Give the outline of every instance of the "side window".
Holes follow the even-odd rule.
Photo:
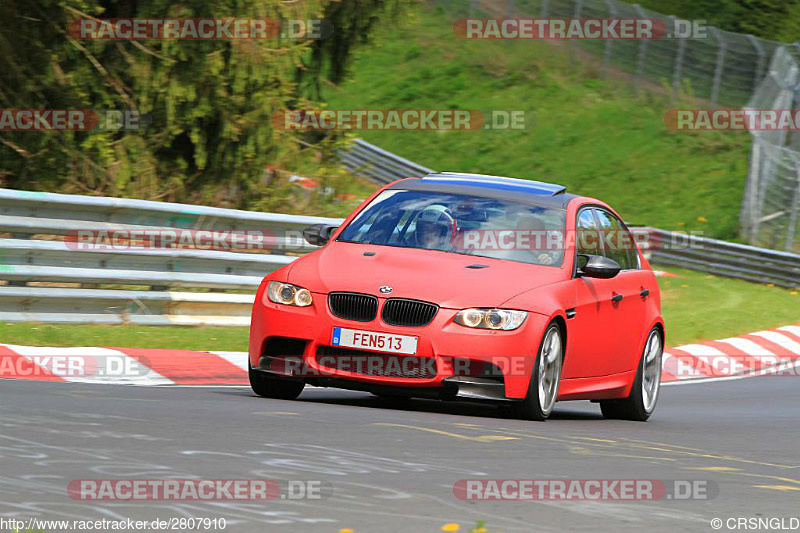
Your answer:
[[[615,260],[621,266],[623,270],[638,269],[638,262],[633,237],[623,225],[619,219],[605,210],[597,209],[596,212],[600,226],[600,230],[603,241],[606,256],[611,259]]]
[[[585,265],[586,258],[580,255],[602,255],[602,248],[600,244],[600,238],[592,209],[584,209],[579,212],[576,227],[576,250],[578,255],[577,262],[577,267],[581,268]]]

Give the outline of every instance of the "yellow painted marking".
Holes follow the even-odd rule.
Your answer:
[[[723,472],[740,471],[740,469],[731,467],[719,466],[712,466],[708,467],[696,467],[688,468],[689,470],[706,471]]]
[[[650,445],[654,445],[665,446],[673,449],[675,448],[699,452],[703,452],[705,450],[695,448],[666,443],[657,442],[653,441],[647,441],[635,439],[624,438],[620,440],[640,443]]]
[[[495,432],[496,431],[517,437],[522,437],[556,442],[561,443],[573,443],[572,441],[565,439],[552,437],[548,437],[540,435],[527,433],[513,430],[505,428],[495,428]]]
[[[615,443],[618,441],[607,439],[602,439],[586,437],[570,437],[573,438],[583,440],[598,442],[611,443]]]
[[[775,490],[782,491],[800,491],[800,487],[791,486],[785,485],[754,485],[755,488],[759,488]]]
[[[797,490],[800,490],[800,480],[779,476],[766,475],[762,474],[757,474],[736,469],[733,471],[720,471],[721,473],[741,476],[761,478],[777,481],[787,484],[792,484],[797,487]],[[688,470],[694,470],[691,468],[685,468]],[[763,486],[767,488],[767,485]]]
[[[581,455],[594,455],[612,457],[618,457],[651,460],[670,461],[674,461],[677,459],[665,457],[645,456],[612,452],[601,450],[596,450],[574,446],[570,448],[570,452]]]
[[[418,426],[389,423],[376,423],[373,425],[399,427],[437,434],[454,438],[479,442],[491,442],[511,440],[519,440],[515,437],[511,437],[499,435],[484,435],[473,437],[431,428],[420,427]]]
[[[584,444],[582,443],[576,442],[570,437],[564,438],[548,437],[541,435],[529,433],[508,428],[493,428],[493,430],[502,433],[515,436],[516,437],[520,437],[570,444]],[[603,447],[608,447],[607,443],[616,444],[614,441],[606,441],[602,439],[596,439],[596,441],[602,442]],[[595,446],[601,446],[601,444],[599,444]]]
[[[748,464],[785,469],[794,469],[799,466],[786,465],[763,462],[734,456],[714,453],[697,449],[660,443],[647,443],[647,441],[635,441],[631,439],[625,439],[630,441],[632,447],[652,450],[681,455],[689,457],[695,457]],[[674,448],[681,448],[691,450],[696,450],[696,452],[692,452],[675,449],[663,448],[656,446],[648,446],[644,444],[655,444],[661,446],[668,446]]]

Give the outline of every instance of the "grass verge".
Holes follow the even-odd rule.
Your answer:
[[[49,346],[127,347],[210,351],[247,351],[249,329],[242,327],[153,326],[113,325],[39,324],[25,323],[0,323],[0,342],[10,344]]]
[[[356,135],[411,160],[440,171],[464,171],[511,176],[565,184],[571,192],[597,197],[610,203],[628,222],[665,228],[701,230],[708,236],[727,239],[736,238],[740,204],[747,171],[750,143],[747,132],[675,132],[666,127],[663,114],[672,107],[697,108],[690,102],[671,103],[662,95],[645,92],[638,97],[630,84],[602,75],[602,60],[592,64],[571,61],[567,47],[538,41],[463,40],[454,36],[452,18],[436,8],[421,7],[404,25],[381,28],[370,45],[356,51],[350,78],[342,85],[325,89],[324,96],[331,109],[450,109],[530,111],[526,131],[362,131]]]

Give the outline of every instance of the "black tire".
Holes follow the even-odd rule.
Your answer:
[[[646,422],[654,411],[656,405],[658,393],[649,410],[645,406],[643,391],[645,359],[650,343],[650,339],[653,334],[658,335],[660,344],[663,351],[663,340],[659,328],[654,328],[648,335],[648,342],[645,343],[645,347],[638,363],[636,376],[630,393],[628,397],[623,399],[605,400],[600,401],[601,411],[605,419],[614,419]],[[658,355],[658,361],[659,369],[661,364],[661,355]],[[660,370],[657,377],[660,379]]]
[[[539,346],[533,368],[528,391],[525,398],[520,401],[514,401],[509,406],[510,415],[516,418],[526,420],[543,421],[547,419],[552,412],[552,408],[548,411],[543,410],[540,401],[539,385],[540,359],[543,354],[545,342],[548,338],[550,331],[555,329],[558,333],[561,344],[561,352],[558,356],[559,360],[555,394],[557,397],[558,386],[560,379],[561,368],[563,364],[564,344],[563,332],[560,327],[556,322],[551,322],[546,329]]]
[[[267,398],[294,400],[300,395],[304,388],[305,384],[303,381],[285,379],[277,377],[265,372],[263,372],[249,368],[249,378],[252,390],[258,395]]]

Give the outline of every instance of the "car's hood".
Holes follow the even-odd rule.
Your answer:
[[[513,296],[540,286],[560,281],[566,276],[561,268],[531,265],[523,263],[434,251],[340,242],[331,242],[323,248],[296,260],[291,266],[287,281],[318,293],[345,291],[384,296],[378,291],[381,286],[392,286],[391,297],[418,299],[433,302],[445,308],[488,307],[498,306]],[[471,265],[486,265],[486,268],[466,268]]]

